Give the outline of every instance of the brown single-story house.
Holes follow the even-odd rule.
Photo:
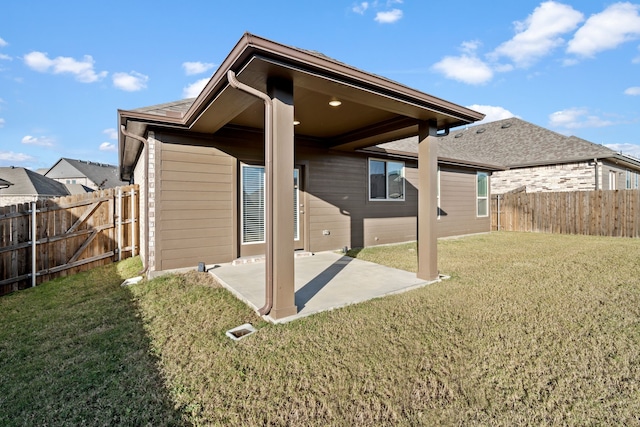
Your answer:
[[[245,33],[196,99],[132,110],[118,110],[120,178],[140,184],[142,194],[141,251],[148,274],[205,263],[221,263],[265,253],[267,302],[260,312],[277,319],[296,313],[294,302],[294,250],[313,252],[413,240],[418,240],[418,278],[437,280],[438,137],[453,128],[483,119],[483,114],[350,66],[314,52],[291,47]],[[418,156],[405,157],[385,152],[366,151],[369,147],[418,135]],[[488,175],[472,174],[473,191],[480,187],[481,195],[471,198],[474,206],[488,196]]]

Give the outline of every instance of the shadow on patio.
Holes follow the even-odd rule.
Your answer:
[[[295,257],[295,302],[298,308],[298,314],[276,321],[286,322],[320,312],[412,289],[432,283],[417,278],[414,273],[396,269],[330,252],[321,252],[311,256]],[[265,303],[265,265],[263,261],[239,265],[225,264],[209,270],[220,282],[220,283],[240,299],[256,310]]]

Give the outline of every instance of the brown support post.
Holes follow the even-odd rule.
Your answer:
[[[436,121],[422,121],[419,125],[419,137],[418,160],[419,175],[418,194],[418,268],[417,277],[424,280],[434,280],[438,279],[437,256],[437,237],[436,233],[437,217],[437,127]]]
[[[285,80],[275,79],[268,81],[267,87],[268,95],[272,98],[273,106],[273,145],[272,164],[270,169],[273,178],[272,227],[272,233],[266,233],[272,240],[273,268],[272,272],[273,282],[273,305],[270,314],[275,320],[298,313],[295,303],[294,250],[294,188],[293,183],[294,161],[294,125],[293,82]]]

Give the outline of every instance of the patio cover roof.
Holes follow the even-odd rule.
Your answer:
[[[148,126],[182,129],[199,133],[214,134],[226,126],[260,129],[264,126],[263,103],[254,97],[230,87],[227,78],[227,70],[235,72],[239,81],[266,93],[268,80],[282,78],[293,82],[295,117],[300,123],[295,129],[295,133],[335,149],[353,150],[418,134],[419,121],[432,121],[440,131],[483,119],[483,114],[416,90],[382,77],[365,72],[315,52],[287,46],[250,34],[246,33],[235,46],[197,98],[145,108],[118,111],[119,125],[123,125],[129,133],[143,137]],[[142,148],[139,140],[121,134],[119,142],[120,172],[122,180],[129,180]],[[335,98],[343,103],[337,108],[330,107],[328,102]]]

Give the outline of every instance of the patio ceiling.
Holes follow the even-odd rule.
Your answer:
[[[295,127],[295,134],[337,149],[353,150],[417,134],[419,121],[433,121],[439,129],[446,129],[483,119],[482,114],[421,92],[392,81],[354,68],[317,53],[286,46],[249,34],[245,34],[210,80],[198,97],[182,111],[172,109],[119,111],[120,124],[130,133],[143,136],[149,126],[175,128],[213,135],[224,127],[232,126],[246,128],[262,129],[264,125],[264,109],[262,101],[229,86],[226,74],[228,70],[234,70],[239,81],[266,93],[268,79],[285,79],[293,82],[295,119],[301,123]],[[121,173],[126,180],[141,151],[140,141],[120,135]],[[330,100],[339,100],[342,104],[336,108],[329,105]]]

